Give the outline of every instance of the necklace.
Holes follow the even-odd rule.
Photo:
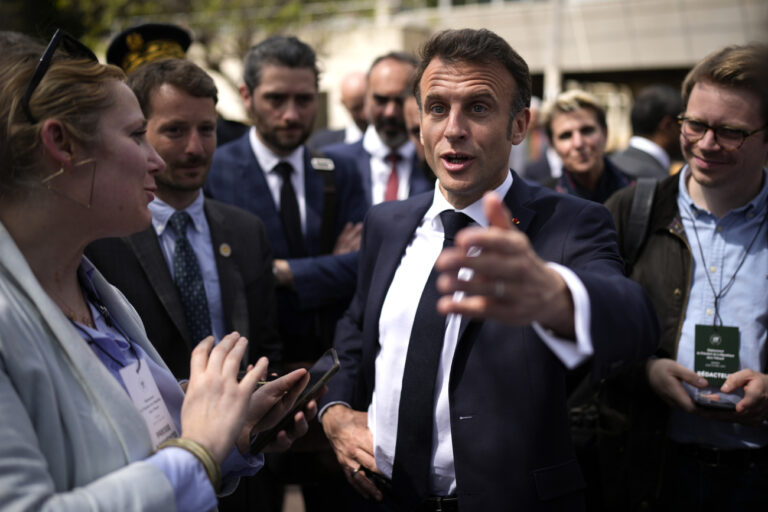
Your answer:
[[[59,307],[68,319],[73,322],[77,322],[92,328],[94,326],[88,305],[85,302],[86,310],[86,314],[78,314],[64,301],[61,298],[58,294],[51,289],[48,291],[52,294],[54,301]],[[80,289],[81,295],[82,297],[82,289]]]

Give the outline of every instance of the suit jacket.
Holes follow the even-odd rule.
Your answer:
[[[174,490],[161,470],[142,460],[153,454],[153,446],[145,423],[126,392],[42,288],[5,228],[0,223],[0,419],[0,507],[4,510],[109,511],[174,510]],[[96,271],[92,279],[100,298],[112,317],[138,346],[162,368],[164,363],[146,337],[139,317],[124,297]]]
[[[288,260],[294,279],[295,290],[277,289],[279,330],[282,337],[287,361],[314,359],[322,353],[322,347],[310,347],[316,340],[324,337],[329,324],[333,325],[350,300],[354,290],[358,257],[357,252],[340,255],[323,254],[321,234],[324,203],[324,177],[312,167],[310,153],[305,148],[305,198],[307,211],[306,220],[305,246],[309,256],[304,258],[290,258],[279,212],[275,205],[264,174],[252,150],[248,132],[244,136],[217,149],[205,187],[208,196],[242,208],[258,216],[264,224],[274,257]],[[336,193],[335,237],[340,234],[347,222],[362,222],[366,207],[360,180],[350,162],[335,157],[333,173]]]
[[[650,177],[660,179],[665,178],[669,176],[669,169],[664,168],[657,159],[648,153],[631,146],[624,150],[610,156],[609,160],[624,172],[634,177]]]
[[[565,382],[566,368],[529,326],[508,326],[492,320],[472,321],[463,320],[449,378],[449,395],[455,468],[461,511],[508,510],[512,502],[519,510],[583,510],[583,478],[573,453],[567,415]],[[594,354],[590,364],[595,380],[601,379],[621,363],[647,356],[655,349],[659,325],[643,289],[623,276],[623,265],[616,246],[616,235],[608,212],[602,206],[573,197],[558,195],[537,185],[530,185],[513,173],[514,182],[504,201],[541,258],[568,266],[581,278],[590,298]],[[353,301],[337,327],[335,342],[342,366],[321,403],[344,402],[359,410],[367,410],[374,387],[388,384],[374,382],[374,365],[379,346],[379,314],[391,280],[420,220],[431,204],[432,194],[422,194],[406,201],[381,203],[370,210],[364,229],[358,283]]]
[[[261,356],[268,356],[271,363],[280,365],[281,347],[276,324],[276,311],[271,251],[264,227],[259,219],[240,209],[207,198],[204,203],[204,210],[209,226],[221,292],[222,307],[226,332],[235,330],[249,339],[248,351],[244,361],[253,363]],[[177,378],[188,378],[191,351],[200,340],[191,339],[180,297],[163,254],[155,229],[151,226],[146,230],[124,238],[111,238],[95,241],[87,247],[86,253],[107,279],[120,289],[137,309],[146,327],[148,335]],[[231,252],[221,251],[222,244],[228,244]]]
[[[372,185],[370,161],[371,156],[363,147],[363,139],[351,144],[335,144],[323,148],[323,153],[330,157],[338,157],[347,158],[353,160],[360,175],[365,193],[367,204],[370,207],[372,203]],[[434,183],[428,181],[421,169],[417,156],[414,151],[411,164],[411,167],[409,196],[413,196],[434,188]]]

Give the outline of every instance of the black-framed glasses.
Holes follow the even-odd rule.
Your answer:
[[[768,125],[750,131],[722,126],[711,126],[701,121],[696,120],[680,114],[677,119],[684,137],[691,143],[695,143],[704,137],[708,130],[712,130],[716,143],[727,151],[734,151],[739,149],[742,145],[747,137],[766,129]]]
[[[98,62],[98,58],[89,48],[73,37],[61,29],[57,29],[46,48],[41,57],[29,83],[21,102],[22,109],[30,123],[35,124],[38,120],[32,115],[29,104],[32,95],[42,80],[49,68],[55,52],[60,45],[71,58],[82,58]]]

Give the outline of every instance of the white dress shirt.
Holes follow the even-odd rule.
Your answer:
[[[306,235],[306,207],[304,170],[304,146],[300,145],[288,157],[280,157],[276,155],[261,141],[257,135],[255,127],[252,127],[249,132],[249,140],[255,157],[263,171],[277,211],[281,210],[280,195],[282,183],[282,177],[274,172],[275,165],[283,161],[293,165],[294,171],[291,175],[291,182],[293,186],[298,204],[302,228],[302,232]]]
[[[359,141],[363,137],[363,133],[357,125],[357,124],[351,121],[344,127],[344,143],[350,144]]]
[[[384,300],[379,320],[380,349],[375,362],[375,388],[369,410],[368,425],[373,435],[375,462],[385,476],[391,477],[395,452],[401,388],[409,339],[421,293],[443,245],[443,228],[439,215],[442,211],[454,209],[441,194],[438,186],[435,190],[433,203],[422,220],[405,252]],[[448,390],[448,379],[457,342],[461,320],[461,315],[449,315],[437,376],[430,483],[432,495],[450,495],[456,490],[456,479],[454,471]],[[549,263],[563,277],[573,296],[575,320],[576,342],[557,338],[537,324],[532,324],[538,335],[567,367],[573,368],[593,353],[590,331],[590,302],[585,287],[572,271],[562,266]],[[485,227],[489,225],[480,200],[460,211],[470,217],[478,225]],[[506,180],[495,192],[504,198],[512,184],[512,174],[508,173]],[[467,279],[471,276],[470,269],[462,269],[458,277]]]
[[[381,140],[374,126],[369,125],[363,137],[363,147],[370,156],[372,204],[377,204],[384,201],[387,184],[391,171],[391,163],[385,159],[393,150],[384,144]],[[400,157],[397,165],[398,185],[397,199],[404,199],[408,197],[410,192],[410,180],[412,169],[412,161],[415,150],[413,143],[409,140],[396,149]]]

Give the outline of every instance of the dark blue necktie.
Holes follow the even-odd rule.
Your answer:
[[[189,213],[182,211],[177,211],[170,217],[168,224],[176,235],[173,265],[175,282],[179,292],[187,323],[193,343],[197,343],[212,333],[208,304],[203,280],[195,253],[186,235],[186,229],[191,220]]]
[[[410,337],[404,370],[399,408],[396,447],[393,468],[393,486],[407,507],[428,496],[434,415],[435,384],[445,332],[446,318],[437,312],[436,305],[440,295],[436,288],[437,271],[433,267],[419,301]],[[441,213],[440,217],[444,227],[444,248],[452,246],[456,233],[473,221],[463,213],[448,210]]]
[[[280,215],[289,251],[289,256],[294,258],[307,256],[304,244],[303,234],[301,228],[301,221],[298,203],[294,188],[291,181],[291,174],[295,171],[289,162],[280,162],[275,166],[274,171],[281,176],[282,182],[280,196]]]

